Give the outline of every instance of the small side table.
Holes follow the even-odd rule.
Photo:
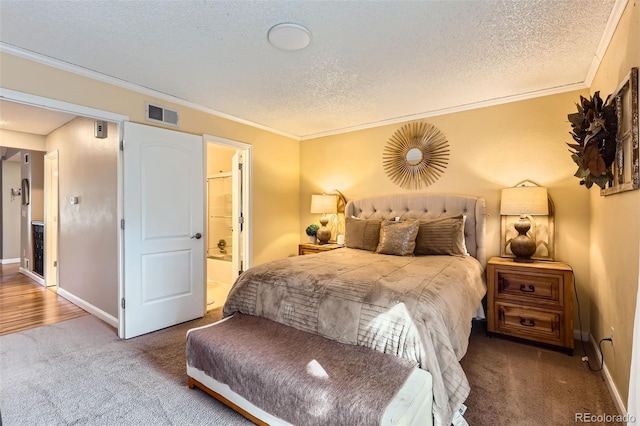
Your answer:
[[[334,250],[342,247],[337,244],[333,243],[323,245],[307,243],[300,243],[299,246],[298,255],[304,255],[315,254],[321,252]]]
[[[510,259],[494,257],[489,260],[487,268],[488,305],[487,325],[489,334],[501,334],[563,348],[571,355],[574,346],[573,329],[573,270],[568,264],[560,262],[546,262],[518,263]]]

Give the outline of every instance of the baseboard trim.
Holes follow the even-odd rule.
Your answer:
[[[11,264],[20,263],[20,258],[14,258],[12,259],[2,259],[0,260],[0,264],[4,265],[7,264]]]
[[[605,363],[603,365],[602,374],[605,382],[620,415],[624,416],[625,419],[628,415],[628,413],[625,406],[625,402],[622,400],[621,396]],[[589,335],[590,339],[589,340],[591,344],[598,359],[598,366],[602,361],[602,357],[599,350],[598,345],[594,338],[591,334]]]
[[[68,300],[84,310],[97,317],[108,324],[117,329],[119,324],[118,319],[93,305],[78,297],[67,291],[62,288],[58,287],[57,292],[60,296]]]
[[[19,272],[27,276],[38,283],[43,286],[45,286],[45,282],[44,278],[37,274],[33,272],[22,267],[19,267]]]
[[[574,339],[576,339],[585,342],[589,342],[590,340],[590,333],[582,330],[582,334],[580,330],[574,329],[573,334]]]

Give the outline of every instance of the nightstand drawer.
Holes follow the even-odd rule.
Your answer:
[[[529,303],[533,302],[546,304],[557,307],[562,306],[563,298],[562,290],[564,287],[562,274],[542,274],[534,272],[529,273],[520,271],[497,270],[497,275],[496,298],[508,297],[510,301],[520,300],[525,303]]]
[[[531,339],[555,345],[559,345],[563,344],[564,338],[563,333],[564,325],[562,322],[562,313],[541,309],[495,302],[495,309],[497,313],[495,319],[496,322],[495,327],[496,331],[513,336],[527,339]]]
[[[335,250],[343,247],[334,243],[322,245],[313,244],[307,243],[299,244],[299,248],[298,255],[305,255],[316,254],[321,252]]]

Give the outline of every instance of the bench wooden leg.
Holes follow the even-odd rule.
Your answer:
[[[212,390],[205,385],[189,376],[188,377],[188,384],[190,389],[193,389],[197,387],[225,405],[242,415],[254,423],[259,426],[269,426],[269,424],[248,412],[227,399],[223,396]]]

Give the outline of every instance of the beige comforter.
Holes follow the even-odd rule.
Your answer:
[[[486,291],[482,267],[476,259],[468,256],[428,256],[406,257],[376,254],[362,250],[342,248],[337,250],[311,255],[287,258],[254,267],[243,273],[234,284],[224,308],[224,317],[238,311],[247,314],[261,316],[295,328],[342,342],[366,347],[415,361],[419,366],[432,374],[434,386],[434,425],[450,426],[454,411],[466,400],[469,393],[469,385],[459,361],[466,352],[472,319]]]

